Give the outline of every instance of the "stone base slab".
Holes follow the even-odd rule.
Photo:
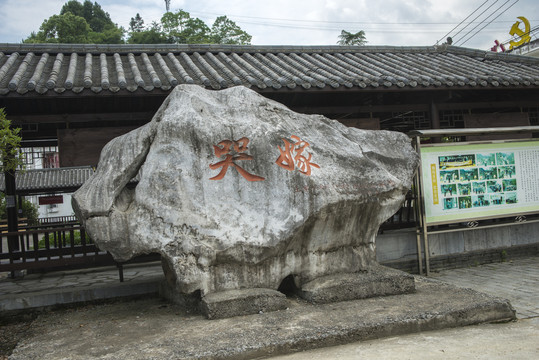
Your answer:
[[[136,360],[151,359],[249,359],[293,352],[403,334],[490,322],[515,320],[515,312],[509,301],[466,289],[459,288],[436,281],[416,277],[416,293],[315,305],[293,298],[288,298],[288,308],[284,310],[213,320],[209,320],[204,316],[187,313],[177,306],[168,304],[159,299],[149,299],[98,306],[90,306],[73,311],[44,313],[32,323],[33,334],[21,341],[9,360],[42,359],[103,360],[112,358]]]
[[[316,304],[320,304],[361,299],[373,297],[403,294],[415,292],[415,283],[412,275],[396,270],[382,266],[375,266],[364,272],[349,274],[336,274],[323,277],[314,280],[304,285],[299,292],[299,295],[306,300]]]
[[[285,295],[275,290],[259,288],[252,289],[232,290],[213,293],[204,296],[201,301],[201,312],[209,319],[216,319],[225,318],[243,315],[258,314],[272,311],[283,310],[287,308],[288,303]]]
[[[414,276],[397,270],[377,265],[371,267],[366,271],[357,273],[335,274],[318,278],[303,285],[301,289],[297,289],[297,295],[313,304],[321,304],[362,299],[376,297],[411,293],[415,292]],[[259,288],[221,291],[208,294],[201,298],[199,294],[182,294],[173,287],[166,281],[162,281],[159,291],[161,296],[183,307],[189,311],[202,313],[209,319],[217,319],[282,310],[287,308],[287,300],[284,294],[273,289]]]

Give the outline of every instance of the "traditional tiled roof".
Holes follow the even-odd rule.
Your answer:
[[[81,166],[77,167],[64,167],[58,168],[36,169],[21,171],[17,171],[15,175],[16,189],[18,194],[44,194],[48,192],[73,192],[83,185],[85,181],[89,179],[94,173],[96,169],[91,166]],[[3,175],[0,175],[0,192],[5,192],[5,179]],[[129,185],[136,185],[140,179],[140,174],[137,174],[129,183]]]
[[[272,46],[182,45],[81,45],[59,44],[0,44],[0,95],[33,95],[61,93],[123,93],[160,91],[168,92],[175,86],[182,83],[195,84],[214,89],[243,85],[259,90],[317,89],[438,88],[539,87],[539,59],[449,46],[431,47],[371,47],[312,46],[307,47]]]
[[[18,193],[42,193],[60,191],[73,191],[80,187],[95,171],[91,166],[84,166],[82,167],[54,168],[48,169],[43,169],[20,171],[16,172],[16,188]],[[5,186],[4,178],[2,175],[0,183],[0,191],[4,192]]]

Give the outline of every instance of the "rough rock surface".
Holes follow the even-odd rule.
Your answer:
[[[363,271],[375,263],[375,237],[380,224],[398,210],[411,183],[419,159],[407,137],[400,133],[384,131],[366,131],[346,127],[322,116],[299,114],[244,87],[237,87],[221,91],[209,91],[197,86],[177,86],[167,98],[150,123],[112,141],[103,149],[97,171],[73,196],[74,209],[101,250],[109,250],[116,259],[122,261],[143,253],[157,252],[162,254],[166,276],[180,293],[206,295],[213,292],[247,288],[277,289],[284,278],[292,274],[297,287],[322,276]],[[139,180],[134,190],[127,187],[128,182],[137,176]]]

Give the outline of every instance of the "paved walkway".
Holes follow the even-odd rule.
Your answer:
[[[158,293],[158,284],[164,277],[160,262],[124,265],[124,281],[120,283],[119,272],[116,267],[105,267],[90,269],[52,272],[40,274],[32,274],[13,279],[9,278],[7,273],[0,274],[0,311],[20,310],[30,308],[106,299],[120,297],[153,294]]]
[[[0,310],[12,310],[26,307],[30,305],[43,306],[53,305],[54,300],[61,304],[72,301],[83,301],[133,295],[140,295],[145,292],[152,293],[157,292],[157,284],[164,278],[160,262],[141,264],[133,264],[124,266],[124,282],[120,284],[118,269],[114,267],[107,267],[92,269],[66,271],[27,275],[21,278],[13,279],[8,278],[6,273],[0,274]],[[521,319],[539,316],[539,257],[532,257],[505,262],[444,271],[437,273],[432,273],[431,277],[461,287],[468,287],[492,295],[508,299],[517,311],[517,317]],[[47,299],[39,301],[40,294],[47,294]],[[70,293],[75,293],[75,296],[65,296]],[[54,293],[59,294],[55,297],[50,295]],[[30,297],[35,300],[27,302]]]
[[[459,269],[447,270],[437,273],[432,273],[431,277],[460,287],[471,288],[478,291],[510,300],[511,303],[517,311],[517,318],[521,319],[535,317],[539,317],[539,256],[500,263],[496,263],[473,267],[463,268]]]
[[[420,333],[388,338],[353,343],[346,345],[303,352],[275,358],[291,360],[308,360],[334,358],[345,359],[370,358],[399,359],[507,359],[524,359],[539,358],[539,266],[539,256],[499,263],[432,273],[432,278],[462,287],[470,288],[496,296],[509,299],[517,312],[518,321],[504,324],[488,324]],[[164,277],[159,263],[126,266],[124,270],[125,281],[120,284],[117,269],[113,267],[107,268],[50,273],[42,275],[28,275],[24,278],[15,280],[0,276],[0,304],[10,303],[28,306],[30,297],[48,299],[47,294],[71,294],[67,300],[83,300],[84,295],[88,298],[105,295],[127,295],[133,289],[146,293],[155,292],[156,284]],[[58,295],[51,300],[58,301]]]
[[[477,359],[494,360],[517,359],[539,359],[539,256],[530,258],[466,268],[442,271],[438,273],[432,273],[431,277],[457,286],[469,288],[489,294],[508,299],[516,310],[518,321],[504,324],[488,324],[420,333],[353,343],[345,345],[307,351],[270,358],[274,360],[306,360],[329,359],[354,360],[359,359],[413,360],[432,359]]]

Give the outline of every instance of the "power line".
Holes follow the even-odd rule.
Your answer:
[[[338,31],[342,30],[342,27],[327,27],[304,25],[280,24],[262,23],[258,22],[242,21],[237,21],[238,24],[245,24],[271,27],[280,28],[303,29],[309,30],[330,31]],[[371,31],[378,33],[423,33],[426,31],[433,33],[442,33],[446,29],[424,29],[416,27],[412,28],[401,27],[395,28],[374,28],[362,27],[366,32]],[[504,31],[506,28],[501,28],[497,29],[488,30],[494,32]]]
[[[446,38],[448,35],[462,24],[471,16],[477,11],[486,3],[489,1],[487,0],[483,3],[471,13],[462,21],[458,24],[451,30],[443,36],[437,41],[437,43]]]
[[[245,18],[246,19],[255,19],[269,21],[280,21],[298,23],[310,23],[308,24],[317,23],[337,24],[364,25],[454,25],[456,22],[380,22],[358,21],[337,21],[315,20],[288,19],[282,18],[272,18],[230,14],[226,17],[237,19]],[[202,12],[194,11],[189,13],[196,16],[199,15],[205,16],[209,15],[214,16],[220,16],[224,15],[220,13]],[[510,23],[513,21],[505,20],[497,21],[494,23]],[[473,24],[473,21],[466,23],[465,21],[469,16],[462,21],[457,26],[463,23],[468,24]],[[241,21],[242,23],[259,24],[254,22]],[[533,21],[539,21],[539,20],[530,20]],[[240,22],[240,20],[236,21]]]
[[[462,46],[471,39],[484,29],[486,26],[490,25],[490,24],[492,21],[485,25],[475,33],[471,36],[461,43],[461,47]],[[500,16],[504,14],[504,12],[508,10],[516,4],[520,0],[516,0],[516,1],[509,6],[509,7],[504,10],[498,15],[492,20],[494,20]],[[508,2],[511,0],[508,0],[507,2],[502,5],[502,7]],[[473,31],[475,28],[471,30]]]
[[[487,11],[499,1],[497,0],[495,2],[491,4],[488,8],[484,10],[484,12],[475,17],[473,21],[474,21],[478,18],[484,15],[486,11]],[[464,36],[466,36],[478,26],[479,26],[485,21],[483,20],[482,20],[471,30],[467,32]],[[454,35],[453,34],[453,39],[465,29],[469,26],[466,26]],[[509,1],[511,0],[507,0],[506,3]],[[454,44],[458,43],[458,41]],[[497,11],[496,9],[495,11]],[[487,16],[488,18],[488,15]]]

